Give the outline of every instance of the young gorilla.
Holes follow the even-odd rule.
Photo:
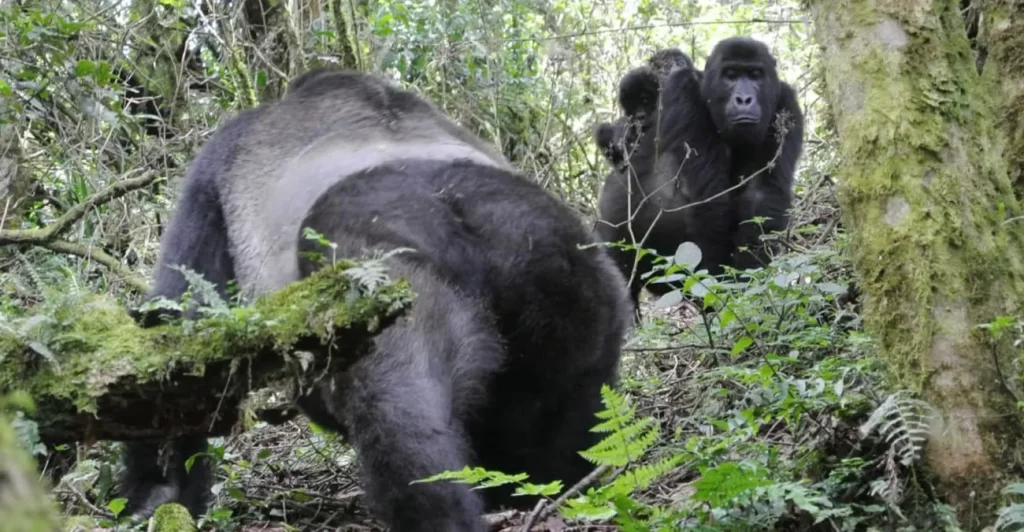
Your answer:
[[[595,141],[609,162],[617,171],[624,172],[623,164],[631,157],[632,151],[644,133],[648,131],[655,123],[654,112],[657,108],[660,89],[671,70],[676,67],[692,69],[699,81],[703,73],[695,70],[689,57],[677,48],[657,50],[649,59],[647,66],[636,69],[627,74],[620,82],[619,91],[619,103],[626,115],[611,123],[600,123],[595,130]]]
[[[619,274],[600,248],[577,248],[593,241],[570,209],[513,170],[476,137],[453,123],[422,98],[364,74],[317,70],[296,79],[282,101],[244,112],[221,127],[196,158],[184,183],[176,212],[163,241],[152,297],[178,298],[187,288],[181,273],[169,267],[179,264],[199,272],[222,289],[233,279],[249,297],[277,290],[316,269],[301,252],[324,250],[299,235],[308,226],[338,245],[337,256],[356,256],[372,249],[413,248],[388,260],[392,275],[408,278],[417,297],[409,314],[376,336],[374,352],[321,382],[297,402],[315,422],[344,434],[358,452],[370,507],[395,531],[481,531],[484,504],[531,503],[493,490],[473,491],[461,483],[409,483],[433,474],[469,465],[530,474],[532,480],[575,482],[592,469],[577,452],[593,444],[600,386],[615,383],[621,341],[629,321],[627,296]],[[157,462],[157,443],[128,443],[124,487],[133,514],[146,516],[162,502],[180,501],[196,516],[205,512],[211,472],[202,458],[186,474],[184,460],[207,447],[200,436],[175,440],[166,474]]]
[[[601,241],[638,241],[649,231],[644,246],[669,255],[684,241],[694,241],[703,251],[702,267],[717,275],[727,263],[743,270],[768,263],[769,249],[760,243],[761,226],[745,221],[758,216],[769,218],[762,226],[769,232],[786,228],[792,199],[793,173],[802,150],[803,118],[793,88],[778,79],[774,58],[763,43],[744,37],[733,37],[717,43],[703,73],[696,72],[690,62],[674,65],[662,84],[648,65],[627,73],[620,84],[620,101],[629,114],[657,113],[657,140],[642,134],[630,156],[623,157],[605,183],[599,206],[602,221],[597,232]],[[630,283],[634,304],[644,284],[640,275],[650,271],[651,261],[642,261],[632,276],[635,255],[621,252],[614,254]],[[660,87],[660,111],[650,110],[651,90]],[[785,114],[787,129],[784,138],[777,138],[774,125]],[[619,167],[632,168],[632,189],[626,189]],[[726,196],[722,193],[760,170],[759,174]],[[653,284],[647,287],[657,294],[667,292],[671,285]],[[766,168],[779,151],[781,139],[781,152],[770,169]],[[632,219],[632,230],[622,221]],[[682,207],[701,201],[707,202],[691,207]],[[656,130],[650,123],[642,130]]]
[[[619,101],[627,116],[621,119],[639,122],[638,134],[623,133],[611,142],[627,146],[621,161],[605,181],[599,200],[600,220],[595,233],[604,242],[636,243],[665,255],[673,255],[681,242],[692,241],[701,248],[703,258],[699,268],[706,268],[713,273],[720,273],[731,252],[730,230],[732,225],[729,200],[728,148],[706,132],[714,129],[713,119],[701,101],[701,73],[694,68],[691,60],[675,48],[657,52],[646,65],[630,71],[620,82]],[[654,265],[649,255],[637,261],[635,252],[612,248],[611,253],[629,281],[631,295],[635,306],[646,281],[642,278]],[[674,284],[656,283],[647,286],[650,291],[660,295],[674,288]],[[607,152],[607,124],[598,127],[597,143]]]

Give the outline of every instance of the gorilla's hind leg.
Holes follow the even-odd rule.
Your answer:
[[[128,499],[125,514],[142,517],[149,516],[160,505],[169,502],[178,502],[185,506],[193,516],[200,516],[205,513],[208,502],[209,487],[212,480],[212,471],[207,457],[198,457],[193,462],[190,469],[186,470],[186,463],[190,457],[207,450],[207,439],[200,437],[183,437],[174,440],[170,445],[165,468],[160,459],[160,442],[127,442],[124,454],[125,475],[122,480],[122,491]]]
[[[221,296],[225,298],[227,285],[234,277],[233,261],[228,251],[229,242],[219,198],[211,176],[202,172],[200,167],[182,189],[177,210],[162,241],[161,255],[156,266],[154,284],[146,299],[161,297],[176,300],[190,287],[182,273],[171,267],[181,265],[202,274],[206,280],[215,284]],[[161,504],[168,502],[181,502],[195,518],[205,514],[212,476],[207,457],[198,457],[187,471],[184,464],[192,455],[207,451],[207,439],[200,437],[181,437],[171,442],[166,471],[159,461],[160,444],[148,442],[126,442],[124,457],[125,474],[121,481],[121,492],[128,500],[125,511],[127,515],[147,517]],[[142,328],[159,325],[164,319],[160,311],[134,313]],[[192,305],[183,315],[194,318],[197,309]]]
[[[447,470],[459,470],[470,463],[471,450],[461,423],[453,409],[452,371],[446,362],[452,352],[437,351],[451,345],[445,341],[437,342],[415,329],[433,324],[410,326],[396,325],[378,337],[377,350],[358,363],[343,377],[341,407],[349,436],[359,458],[364,488],[371,508],[396,532],[475,532],[485,530],[480,517],[484,509],[482,499],[465,485],[447,481],[411,484],[416,481]]]

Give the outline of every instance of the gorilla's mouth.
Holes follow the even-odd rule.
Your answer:
[[[759,121],[759,117],[755,116],[747,115],[740,115],[742,116],[737,116],[732,119],[732,123],[736,125],[740,125],[757,124]]]

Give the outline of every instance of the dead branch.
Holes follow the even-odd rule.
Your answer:
[[[0,245],[23,244],[39,245],[57,237],[85,215],[89,210],[98,205],[104,204],[137,189],[143,188],[153,183],[157,177],[156,172],[148,172],[139,177],[120,181],[93,195],[70,209],[52,223],[43,228],[24,230],[6,230],[0,231]]]
[[[93,195],[70,209],[52,223],[43,228],[23,230],[18,229],[0,230],[0,245],[34,245],[58,252],[93,260],[103,265],[117,274],[131,287],[143,293],[148,291],[148,283],[133,273],[115,258],[99,249],[59,239],[62,234],[94,207],[107,203],[128,193],[148,186],[155,182],[158,176],[155,172],[147,172],[141,176],[120,181]]]

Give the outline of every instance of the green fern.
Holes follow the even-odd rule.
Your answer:
[[[658,441],[660,429],[656,421],[649,417],[635,419],[635,408],[622,396],[606,385],[601,389],[602,401],[606,408],[596,414],[598,418],[606,420],[591,429],[593,432],[612,433],[589,449],[580,453],[587,460],[598,465],[621,467],[640,457]]]
[[[221,315],[230,311],[229,306],[227,301],[222,298],[215,284],[208,280],[201,274],[183,266],[172,266],[172,268],[181,272],[189,286],[188,291],[189,296],[194,300],[200,303],[200,312],[207,315]]]
[[[637,461],[654,446],[660,435],[660,426],[652,417],[636,418],[636,408],[624,397],[608,386],[603,386],[601,392],[604,409],[596,414],[598,418],[604,420],[591,430],[595,432],[610,434],[589,449],[580,453],[584,458],[598,465],[621,468]],[[623,508],[635,504],[630,498],[636,491],[648,488],[652,483],[677,467],[688,456],[682,453],[647,464],[639,464],[621,471],[609,484],[590,490],[585,494],[569,500],[561,510],[562,516],[568,519],[592,520],[617,519],[632,519]]]
[[[371,295],[381,286],[389,282],[388,271],[386,261],[395,255],[415,251],[411,248],[396,248],[385,252],[375,251],[371,257],[345,270],[346,275],[357,283],[364,294]]]
[[[877,458],[874,462],[880,462],[884,473],[883,477],[870,482],[869,492],[896,506],[902,498],[904,483],[899,466],[908,467],[920,458],[929,430],[929,417],[935,412],[926,402],[905,396],[900,392],[887,397],[883,403],[876,408],[869,418],[860,428],[861,436],[865,437],[876,431],[890,447],[885,454]]]
[[[655,481],[673,470],[683,461],[685,455],[681,454],[665,458],[657,462],[638,466],[625,471],[617,477],[608,485],[603,488],[607,496],[612,497],[627,496],[638,490],[646,489]]]

